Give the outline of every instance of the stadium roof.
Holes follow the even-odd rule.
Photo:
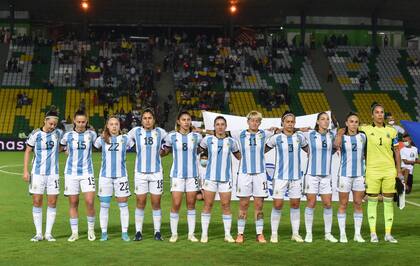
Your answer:
[[[285,16],[294,16],[299,15],[303,12],[309,16],[333,16],[370,17],[375,11],[379,18],[403,20],[407,27],[420,29],[420,17],[417,13],[420,9],[420,1],[416,0],[281,0],[238,0],[238,12],[235,22],[242,25],[279,25],[284,23]],[[91,6],[88,22],[96,24],[132,24],[155,25],[223,25],[228,15],[228,0],[94,0],[90,0]],[[28,10],[32,19],[36,21],[60,21],[68,23],[77,23],[82,21],[83,13],[80,8],[80,0],[38,0],[34,1],[18,0],[13,0],[16,6],[15,10]],[[1,1],[0,9],[8,9],[7,1]]]

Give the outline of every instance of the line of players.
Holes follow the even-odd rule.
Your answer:
[[[162,216],[160,204],[163,187],[161,157],[173,152],[173,161],[170,173],[172,203],[170,215],[171,242],[176,242],[178,238],[177,230],[182,197],[186,195],[188,230],[188,240],[194,242],[200,241],[194,236],[196,217],[195,205],[196,194],[199,189],[198,154],[205,152],[208,156],[205,177],[202,186],[204,193],[204,206],[201,215],[202,232],[200,242],[208,242],[208,231],[215,194],[219,192],[226,242],[244,243],[244,232],[251,196],[254,200],[254,214],[257,242],[266,243],[263,233],[263,203],[268,194],[264,155],[271,149],[276,149],[276,163],[273,188],[273,208],[271,214],[271,242],[278,243],[278,232],[284,197],[287,191],[290,198],[290,218],[292,226],[292,240],[298,242],[312,242],[312,228],[316,196],[321,195],[324,210],[325,240],[332,242],[338,241],[331,233],[333,214],[331,205],[332,193],[331,165],[334,148],[335,134],[329,130],[330,119],[327,113],[319,113],[315,128],[304,133],[295,129],[296,118],[292,112],[286,112],[282,117],[282,129],[259,130],[262,118],[258,111],[252,111],[247,115],[248,129],[235,132],[226,132],[227,123],[224,117],[217,117],[214,122],[214,132],[197,132],[192,128],[191,115],[187,112],[181,112],[177,118],[176,130],[169,133],[155,126],[155,118],[152,110],[145,110],[141,116],[142,126],[134,128],[126,135],[121,134],[119,120],[115,117],[109,117],[104,132],[99,138],[94,131],[90,130],[86,113],[78,112],[74,115],[74,130],[63,134],[57,127],[58,115],[50,112],[46,115],[43,127],[34,131],[28,138],[24,162],[24,180],[29,182],[29,191],[33,196],[33,218],[37,234],[30,241],[55,240],[51,233],[56,214],[56,205],[59,187],[58,153],[65,150],[68,156],[65,168],[65,185],[64,194],[69,200],[70,225],[72,233],[68,240],[72,242],[78,239],[78,216],[79,194],[83,192],[87,210],[88,238],[91,242],[96,239],[94,231],[95,217],[94,199],[96,190],[92,158],[92,147],[103,150],[99,181],[99,186],[101,241],[107,241],[108,213],[112,196],[116,197],[119,206],[123,241],[129,241],[128,231],[129,215],[127,202],[130,192],[126,163],[126,152],[136,145],[135,180],[136,208],[135,213],[136,241],[142,240],[144,212],[148,193],[153,207],[154,240],[162,240],[160,229]],[[355,241],[364,242],[360,232],[363,218],[362,201],[365,189],[364,174],[364,152],[366,140],[365,134],[358,131],[359,120],[356,114],[352,113],[347,116],[345,133],[342,138],[341,151],[341,164],[339,176],[340,207],[337,215],[340,229],[340,242],[347,242],[345,230],[346,209],[349,193],[353,191]],[[238,234],[235,240],[231,235],[232,214],[230,207],[232,184],[232,155],[240,160],[236,191],[239,198]],[[299,234],[300,216],[300,201],[303,186],[307,199],[305,214],[306,236],[304,240]],[[46,192],[48,204],[45,235],[42,234],[42,209],[44,192]],[[302,181],[301,149],[309,154],[304,185]],[[28,170],[30,155],[34,151],[31,174]],[[203,138],[202,133],[208,134]]]

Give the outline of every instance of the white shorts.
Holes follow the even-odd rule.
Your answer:
[[[135,194],[140,195],[150,193],[156,195],[161,195],[163,192],[163,176],[161,172],[156,172],[158,173],[152,173],[148,174],[144,173],[135,173],[135,182],[134,180],[135,188]]]
[[[337,188],[338,192],[344,192],[348,193],[351,191],[365,191],[365,180],[363,176],[355,177],[351,177],[339,176],[338,179],[338,183]]]
[[[230,193],[232,190],[232,185],[230,181],[226,182],[220,182],[208,180],[204,180],[203,182],[202,189],[206,191],[213,192],[226,193]]]
[[[38,194],[42,195],[46,192],[47,195],[58,195],[59,193],[59,175],[37,175],[33,174],[30,178],[29,187],[29,193],[32,194]]]
[[[308,174],[305,176],[304,185],[305,193],[308,194],[332,194],[332,179],[330,175],[328,176],[312,176]]]
[[[272,182],[274,182],[273,187],[273,194],[272,198],[275,199],[283,199],[285,198],[287,192],[288,197],[294,199],[300,199],[302,195],[302,182],[299,178],[299,180],[284,180],[276,179]]]
[[[64,194],[65,196],[74,195],[79,195],[81,191],[82,192],[84,193],[89,192],[95,192],[95,180],[94,176],[87,177],[71,176],[65,176],[65,187]]]
[[[237,180],[237,197],[264,197],[262,198],[268,197],[268,189],[267,178],[266,173],[252,174],[247,174],[239,173]]]
[[[98,196],[101,197],[106,197],[111,196],[115,193],[115,197],[127,197],[131,195],[129,187],[128,177],[108,178],[110,177],[99,177],[99,185]]]
[[[171,192],[194,192],[199,191],[199,179],[197,178],[185,178],[187,179],[179,178],[171,178]]]

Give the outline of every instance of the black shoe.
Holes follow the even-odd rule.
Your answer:
[[[142,235],[140,231],[138,231],[138,233],[137,231],[133,240],[136,241],[141,241],[142,239]]]
[[[161,238],[161,233],[160,232],[156,232],[154,236],[154,239],[158,241],[163,241],[162,236]]]

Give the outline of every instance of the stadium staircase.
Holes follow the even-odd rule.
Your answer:
[[[350,107],[346,98],[335,75],[333,75],[333,82],[327,82],[327,78],[329,67],[329,63],[327,58],[322,49],[323,48],[317,48],[316,50],[312,50],[312,59],[311,63],[318,79],[323,89],[327,99],[328,103],[335,115],[337,120],[342,124],[345,119],[346,114],[350,111]]]

